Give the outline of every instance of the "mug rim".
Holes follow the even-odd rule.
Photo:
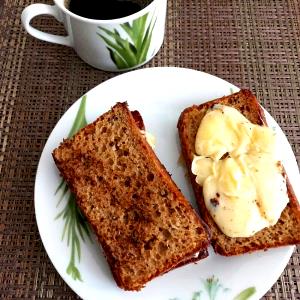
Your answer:
[[[127,16],[119,18],[111,19],[92,19],[84,17],[78,16],[80,15],[75,14],[65,7],[67,6],[64,5],[64,1],[54,0],[55,5],[59,7],[63,12],[72,17],[81,21],[82,21],[94,24],[102,23],[103,24],[124,23],[129,22],[145,14],[146,12],[147,11],[152,9],[152,7],[156,5],[156,3],[164,0],[153,0],[146,6],[142,9],[137,12]]]

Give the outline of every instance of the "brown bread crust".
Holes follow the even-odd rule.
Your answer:
[[[190,263],[195,263],[202,259],[203,259],[209,256],[208,251],[209,250],[206,249],[199,251],[199,253],[197,257],[192,257],[181,262],[172,269],[175,269],[182,266],[186,265]]]
[[[126,290],[139,290],[151,279],[166,272],[180,264],[192,260],[201,258],[206,255],[206,249],[209,243],[205,229],[196,213],[177,187],[141,133],[139,127],[144,128],[140,115],[136,112],[132,114],[125,103],[117,103],[112,109],[81,130],[72,138],[64,141],[58,148],[53,151],[53,158],[60,172],[76,197],[77,204],[91,225],[101,244],[115,280],[118,286]],[[199,251],[198,258],[190,258]]]
[[[258,250],[265,249],[287,245],[291,245],[300,243],[300,207],[289,181],[287,177],[287,188],[290,201],[284,210],[278,222],[273,226],[262,230],[251,237],[247,238],[231,238],[222,233],[211,216],[205,205],[201,186],[197,184],[195,180],[196,176],[191,173],[191,165],[193,157],[195,153],[195,140],[197,131],[201,121],[208,109],[217,104],[232,106],[242,113],[245,117],[253,123],[260,125],[267,125],[263,111],[256,98],[249,90],[241,90],[240,92],[208,102],[198,106],[195,105],[186,109],[182,112],[178,122],[178,127],[182,150],[196,198],[200,211],[200,215],[208,225],[212,233],[211,242],[216,253],[227,256],[242,254]]]

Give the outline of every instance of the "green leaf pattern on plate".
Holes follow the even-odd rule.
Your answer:
[[[134,20],[131,24],[127,22],[120,25],[120,29],[121,29],[127,34],[126,38],[122,37],[120,33],[117,29],[111,30],[101,26],[97,26],[100,31],[96,34],[104,41],[109,52],[112,60],[118,69],[127,69],[141,64],[146,61],[148,54],[152,37],[153,30],[156,20],[152,17],[150,21],[147,25],[148,13]]]
[[[255,295],[256,290],[255,287],[250,287],[242,291],[236,296],[235,297],[233,300],[246,300],[250,298],[254,293]]]
[[[192,298],[192,300],[200,300],[201,298],[201,293],[203,292],[199,291],[198,292],[194,292]]]
[[[203,287],[201,290],[193,292],[191,300],[202,300],[207,299],[212,300],[223,299],[222,296],[223,295],[231,289],[225,288],[219,283],[219,279],[214,276],[210,277],[205,280],[201,282]],[[249,287],[242,291],[237,295],[232,299],[234,300],[248,300],[256,291],[255,287]],[[178,298],[172,298],[168,300],[181,300]]]
[[[212,277],[207,279],[203,284],[208,295],[210,300],[215,300],[218,292],[219,292],[219,290],[227,291],[228,289],[223,288],[223,286],[219,283],[219,279],[212,276]]]
[[[55,219],[62,218],[64,222],[64,226],[62,234],[62,241],[65,240],[67,241],[67,246],[71,248],[70,260],[68,265],[66,271],[74,280],[78,280],[82,281],[81,275],[76,265],[78,260],[80,263],[81,253],[81,241],[85,242],[87,237],[91,241],[90,229],[84,217],[78,207],[77,207],[74,195],[70,192],[66,183],[63,179],[62,179],[55,192],[55,194],[60,193],[57,206],[59,206],[63,199],[66,199],[66,203],[65,206],[56,217]],[[87,125],[85,114],[86,102],[86,96],[83,96],[73,124],[67,137],[70,138],[75,134],[82,128]]]

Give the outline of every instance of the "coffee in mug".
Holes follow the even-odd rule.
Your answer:
[[[143,9],[146,5],[137,0],[92,0],[71,0],[67,2],[66,7],[73,13],[82,17],[99,20],[104,20],[115,19],[125,17],[135,13]]]
[[[46,41],[73,47],[80,58],[89,64],[96,68],[109,71],[123,71],[136,68],[146,63],[153,58],[160,48],[163,42],[165,27],[165,23],[167,4],[167,0],[54,0],[55,5],[37,4],[30,5],[23,10],[21,18],[23,25],[28,33],[37,38]],[[59,21],[63,23],[68,34],[67,36],[59,36],[43,32],[33,27],[30,22],[33,18],[40,15],[52,15]]]

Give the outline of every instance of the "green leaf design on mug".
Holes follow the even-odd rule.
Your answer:
[[[104,41],[109,52],[112,60],[118,69],[125,69],[133,67],[141,64],[146,61],[149,50],[152,37],[153,29],[156,22],[153,17],[147,25],[148,13],[135,20],[131,24],[127,22],[120,25],[120,26],[127,35],[127,38],[123,38],[120,33],[117,29],[111,30],[104,27],[97,26],[101,33],[96,34],[102,38],[103,42]]]
[[[59,191],[61,193],[58,202],[57,207],[63,199],[67,199],[65,206],[56,217],[55,219],[63,218],[64,222],[64,226],[62,236],[62,241],[65,240],[67,241],[67,246],[71,248],[71,253],[69,263],[67,267],[66,271],[74,280],[78,280],[82,281],[81,275],[76,265],[77,261],[80,262],[81,254],[81,241],[85,242],[86,238],[89,238],[91,242],[90,228],[79,208],[77,207],[75,197],[69,190],[66,182],[62,179],[58,187],[55,192],[56,195]],[[70,138],[79,131],[79,130],[87,125],[85,114],[86,102],[86,96],[87,95],[83,96],[73,124],[67,137]]]

